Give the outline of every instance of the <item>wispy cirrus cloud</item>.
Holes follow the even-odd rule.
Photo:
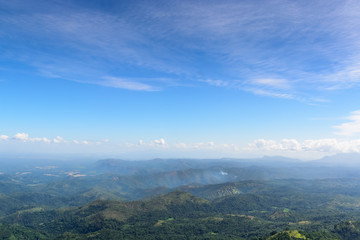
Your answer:
[[[295,96],[291,94],[277,91],[264,89],[251,87],[250,88],[246,88],[244,89],[255,94],[256,95],[271,97],[287,99],[295,99]]]
[[[42,48],[28,44],[21,44],[21,51],[11,51],[11,46],[4,54],[18,59],[38,68],[40,73],[44,76],[52,78],[57,78],[86,83],[92,83],[100,85],[131,90],[155,91],[155,87],[139,82],[133,79],[147,78],[142,72],[154,71],[164,80],[169,73],[185,72],[172,63],[169,58],[180,58],[170,53],[166,48],[154,43],[152,39],[135,30],[136,26],[134,16],[131,12],[121,17],[99,10],[84,8],[79,8],[80,6],[64,4],[55,4],[50,12],[46,11],[41,7],[33,11],[17,13],[22,10],[22,4],[10,4],[13,8],[12,14],[2,16],[10,35],[15,39],[21,39],[25,37],[41,44]],[[117,79],[110,77],[102,77],[110,75],[108,70],[117,64],[118,75],[127,75],[128,68],[135,69],[139,72],[138,77]],[[162,81],[163,86],[167,86],[167,82]],[[51,48],[55,51],[47,51]],[[154,79],[150,77],[147,81]],[[47,2],[43,2],[45,7]]]
[[[143,4],[136,2],[123,3],[129,8],[119,7],[115,3],[111,12],[101,8],[91,8],[85,4],[37,0],[37,7],[17,1],[0,3],[9,11],[1,16],[2,37],[10,40],[3,55],[35,66],[50,65],[64,71],[51,71],[38,67],[47,76],[130,90],[143,91],[153,91],[157,89],[165,89],[170,84],[165,81],[158,85],[150,83],[156,77],[179,81],[183,85],[196,85],[200,79],[213,86],[224,87],[233,87],[259,95],[297,100],[313,97],[315,89],[317,97],[325,90],[349,88],[359,86],[359,77],[358,64],[353,64],[359,55],[360,49],[359,4],[355,1],[312,1],[311,5],[298,1],[281,0],[256,2],[236,1],[160,1],[155,4]],[[110,80],[102,76],[121,76],[116,80]],[[150,82],[138,81],[148,76]],[[95,70],[97,74],[93,78],[89,78]],[[242,82],[234,84],[232,79]]]
[[[244,91],[250,92],[256,95],[271,97],[276,98],[291,99],[295,99],[299,98],[295,94],[291,89],[291,84],[288,80],[284,79],[268,78],[261,78],[259,79],[254,79],[246,81],[234,80],[229,81],[221,80],[214,80],[210,79],[204,80],[200,80],[200,81],[212,86],[219,87],[225,87],[238,89]]]
[[[115,88],[137,91],[159,91],[163,89],[164,85],[169,86],[174,85],[174,80],[167,78],[159,78],[147,77],[139,78],[129,77],[107,76],[101,76],[102,72],[97,70],[92,70],[88,71],[85,69],[82,75],[74,74],[72,73],[73,69],[67,65],[67,66],[62,68],[57,66],[43,65],[38,65],[39,71],[42,75],[51,78],[64,79],[80,83],[90,84],[108,87]],[[82,71],[85,68],[81,68]],[[78,71],[81,69],[76,69]]]
[[[127,78],[111,77],[107,76],[102,78],[106,81],[102,81],[96,84],[109,87],[120,88],[129,90],[142,91],[158,91],[161,89],[154,86],[140,82],[139,79],[131,79]],[[146,80],[150,80],[154,81],[154,79],[148,79]]]
[[[266,87],[272,89],[287,89],[291,88],[291,85],[289,81],[285,79],[269,78],[258,78],[260,79],[255,79],[250,82],[251,85]]]
[[[346,88],[358,85],[356,67],[354,68],[353,61],[360,50],[358,42],[360,37],[358,24],[359,14],[353,10],[360,8],[355,1],[337,2],[326,2],[314,1],[310,7],[297,2],[282,1],[268,2],[263,3],[261,7],[248,3],[231,2],[211,4],[206,7],[199,5],[183,4],[189,11],[183,15],[188,17],[179,22],[179,29],[189,36],[198,38],[201,43],[197,48],[207,48],[212,50],[211,57],[218,58],[220,63],[225,63],[228,73],[239,76],[246,81],[250,79],[275,79],[267,77],[277,75],[277,79],[294,78],[298,80],[291,84],[294,90],[311,91],[315,88],[322,91],[329,89],[329,85],[338,88]],[[253,93],[270,96],[287,98],[291,95],[296,95],[291,99],[301,99],[309,97],[300,91],[294,92],[289,91],[289,82],[269,81],[258,81],[259,85],[250,89]],[[282,91],[273,92],[263,88],[267,86],[281,88]],[[225,44],[219,44],[222,40]],[[233,84],[221,84],[221,86]],[[319,75],[318,71],[324,73]],[[214,85],[213,81],[208,83]],[[200,35],[206,36],[203,39]]]
[[[337,90],[348,89],[354,87],[356,87],[360,82],[360,62],[355,62],[358,60],[356,60],[352,63],[350,63],[339,70],[321,77],[322,81],[326,84],[324,84],[324,88],[327,90],[332,90],[330,91]]]

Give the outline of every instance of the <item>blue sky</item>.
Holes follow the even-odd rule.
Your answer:
[[[342,152],[360,152],[360,103],[359,99],[360,73],[360,4],[356,1],[154,1],[59,1],[55,0],[11,1],[0,1],[0,154],[15,155],[40,154],[44,155],[71,154],[95,155],[101,157],[113,156],[127,158],[180,157],[243,157],[269,155],[280,155],[303,158],[312,158]]]

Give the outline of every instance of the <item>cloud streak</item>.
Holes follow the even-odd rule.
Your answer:
[[[72,143],[88,145],[89,144],[93,144],[94,142],[86,140],[79,141],[77,140],[66,140],[62,137],[58,136],[52,139],[50,139],[46,137],[30,137],[28,133],[17,133],[13,136],[4,135],[0,135],[0,142],[15,142],[20,143],[18,142],[25,143],[35,143],[56,144],[65,144]],[[101,143],[107,143],[110,141],[106,139],[105,140],[100,142]]]
[[[255,79],[251,81],[251,85],[254,85],[266,87],[273,89],[287,89],[291,88],[289,81],[285,79],[267,78],[262,78],[258,79]]]
[[[111,77],[107,76],[102,78],[106,81],[102,81],[97,83],[99,85],[110,87],[125,89],[129,90],[142,91],[159,91],[160,89],[151,85],[139,82],[137,79],[128,79],[115,77]]]
[[[47,138],[31,137],[25,133],[17,133],[12,137],[5,135],[0,135],[0,143],[7,143],[25,144],[23,146],[30,144],[50,144],[53,146],[82,147],[91,148],[97,146],[95,150],[101,152],[107,150],[116,153],[122,152],[125,153],[134,153],[139,151],[143,151],[187,153],[209,153],[226,154],[222,156],[241,156],[248,153],[259,154],[274,153],[281,154],[296,153],[294,154],[311,153],[331,154],[336,153],[360,153],[360,139],[346,140],[333,138],[311,139],[300,141],[296,139],[283,139],[279,141],[268,139],[257,139],[245,146],[241,146],[237,144],[227,143],[216,143],[212,141],[191,143],[180,142],[172,143],[167,142],[164,138],[160,138],[149,141],[140,140],[136,143],[111,143],[106,139],[102,141],[76,140],[67,140],[59,136],[56,137],[51,140]]]
[[[340,140],[333,138],[323,139],[305,140],[301,142],[295,139],[284,139],[280,141],[262,139],[258,139],[249,144],[248,146],[251,151],[262,151],[285,152],[314,152],[335,153],[339,153],[360,152],[360,139],[352,140]]]
[[[349,120],[349,122],[346,122],[334,127],[334,128],[338,130],[334,134],[347,137],[355,136],[360,134],[360,110],[356,111],[351,112],[350,116],[347,117],[347,120]]]

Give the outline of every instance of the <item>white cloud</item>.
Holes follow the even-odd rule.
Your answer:
[[[144,145],[144,141],[141,139],[139,140],[137,145],[139,146],[143,146]]]
[[[306,151],[311,151],[330,152],[344,152],[348,151],[348,148],[345,146],[350,144],[347,142],[341,143],[336,139],[321,139],[319,140],[305,140],[302,145],[302,149]],[[341,146],[342,144],[342,148]]]
[[[12,138],[13,140],[25,142],[36,142],[51,143],[52,141],[45,137],[30,137],[29,134],[25,133],[16,133]],[[54,139],[53,141],[54,143],[56,139]]]
[[[57,137],[53,139],[54,144],[55,143],[59,143],[63,142],[63,138],[59,136],[57,136]]]
[[[33,138],[27,137],[29,138],[19,139],[16,140],[20,140],[24,142],[40,142],[49,143],[52,141],[50,140],[45,137],[42,138],[38,137]]]
[[[324,139],[306,140],[300,142],[294,139],[284,139],[280,141],[260,139],[254,141],[248,145],[249,149],[253,150],[283,152],[314,152],[335,153],[344,152],[342,153],[355,152],[360,152],[360,139],[354,140],[340,140],[332,138],[328,139]]]
[[[334,133],[334,134],[347,137],[354,136],[360,133],[360,110],[356,111],[351,112],[351,114],[346,118],[351,121],[344,123],[343,123],[337,126],[334,126],[334,128],[338,130],[338,131]]]
[[[17,133],[13,138],[17,140],[20,140],[25,142],[29,140],[29,135],[25,133]]]
[[[167,144],[163,138],[159,138],[161,139],[155,139],[152,143],[157,146],[163,146],[161,147],[167,146]]]
[[[170,146],[177,149],[188,150],[204,150],[219,151],[223,151],[227,152],[231,151],[231,152],[240,150],[239,149],[239,147],[237,145],[233,144],[228,144],[224,143],[222,144],[218,144],[212,141],[208,142],[204,142],[190,143],[185,143],[181,142],[173,144]]]
[[[4,141],[9,139],[9,136],[5,135],[0,135],[0,141]]]
[[[140,148],[145,149],[157,147],[166,147],[170,146],[166,142],[164,138],[159,138],[161,139],[156,139],[149,141],[145,141],[141,139],[136,143],[130,143],[128,142],[123,144],[119,144],[120,146],[124,146],[127,148]]]
[[[270,140],[260,139],[256,139],[258,140],[253,140],[255,141],[248,146],[252,149],[269,150],[273,150],[278,149],[278,143],[276,141]]]
[[[68,143],[79,144],[88,145],[96,142],[94,142],[86,140],[79,141],[77,140],[66,140],[62,137],[58,136],[52,139],[52,140],[46,137],[30,137],[29,134],[25,133],[17,133],[12,137],[10,137],[6,135],[0,135],[0,141],[6,141],[20,142],[27,143],[44,143],[51,144],[49,143],[60,144],[70,144]],[[109,143],[109,140],[105,139],[104,141],[97,141],[97,142],[102,143]]]
[[[232,144],[218,144],[212,141],[206,142],[186,143],[182,142],[172,143],[168,143],[162,138],[158,139],[157,139],[147,142],[140,140],[135,144],[133,143],[128,143],[118,145],[130,149],[140,148],[143,149],[158,149],[159,147],[164,148],[168,150],[173,150],[192,151],[205,150],[218,151],[216,150],[223,151],[238,151],[239,149],[238,145]]]

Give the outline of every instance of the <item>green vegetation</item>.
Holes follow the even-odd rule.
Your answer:
[[[300,195],[294,196],[282,193],[280,198],[278,194],[264,196],[256,194],[242,195],[221,198],[211,201],[205,200],[187,193],[177,191],[144,200],[127,202],[119,201],[98,200],[80,207],[65,209],[52,210],[36,209],[36,211],[20,211],[2,218],[3,226],[7,226],[7,236],[15,235],[14,226],[23,226],[20,230],[27,234],[38,234],[38,238],[55,239],[258,239],[269,240],[292,239],[357,239],[360,235],[360,221],[343,221],[347,218],[360,220],[360,211],[341,211],[339,206],[326,204],[334,201],[331,196],[323,196],[318,200],[314,202],[315,196],[309,195]],[[297,210],[284,211],[292,201],[291,207]],[[299,199],[296,203],[294,199]]]
[[[93,169],[84,170],[78,175],[90,175],[82,177],[68,176],[68,172],[76,172],[59,168],[40,168],[37,174],[4,174],[0,176],[0,239],[146,239],[239,239],[262,240],[305,239],[316,240],[352,240],[360,239],[360,183],[357,178],[302,179],[281,179],[281,176],[289,176],[283,170],[253,167],[235,168],[226,168],[215,165],[202,169],[185,169],[188,162],[180,162],[180,170],[165,161],[166,166],[176,170],[169,172],[156,172],[155,168],[137,168],[135,163],[124,163],[129,169],[121,169],[121,165],[114,165],[118,171],[137,171],[142,174],[135,175],[120,175],[112,173],[89,174],[97,172]],[[304,169],[295,171],[303,174]],[[194,163],[191,167],[201,167]],[[158,164],[164,163],[158,159]],[[44,177],[50,175],[50,180]]]
[[[283,240],[287,239],[291,240],[304,239],[308,239],[297,230],[288,230],[290,231],[285,231],[278,233],[274,234],[274,235],[266,239],[269,240]]]

